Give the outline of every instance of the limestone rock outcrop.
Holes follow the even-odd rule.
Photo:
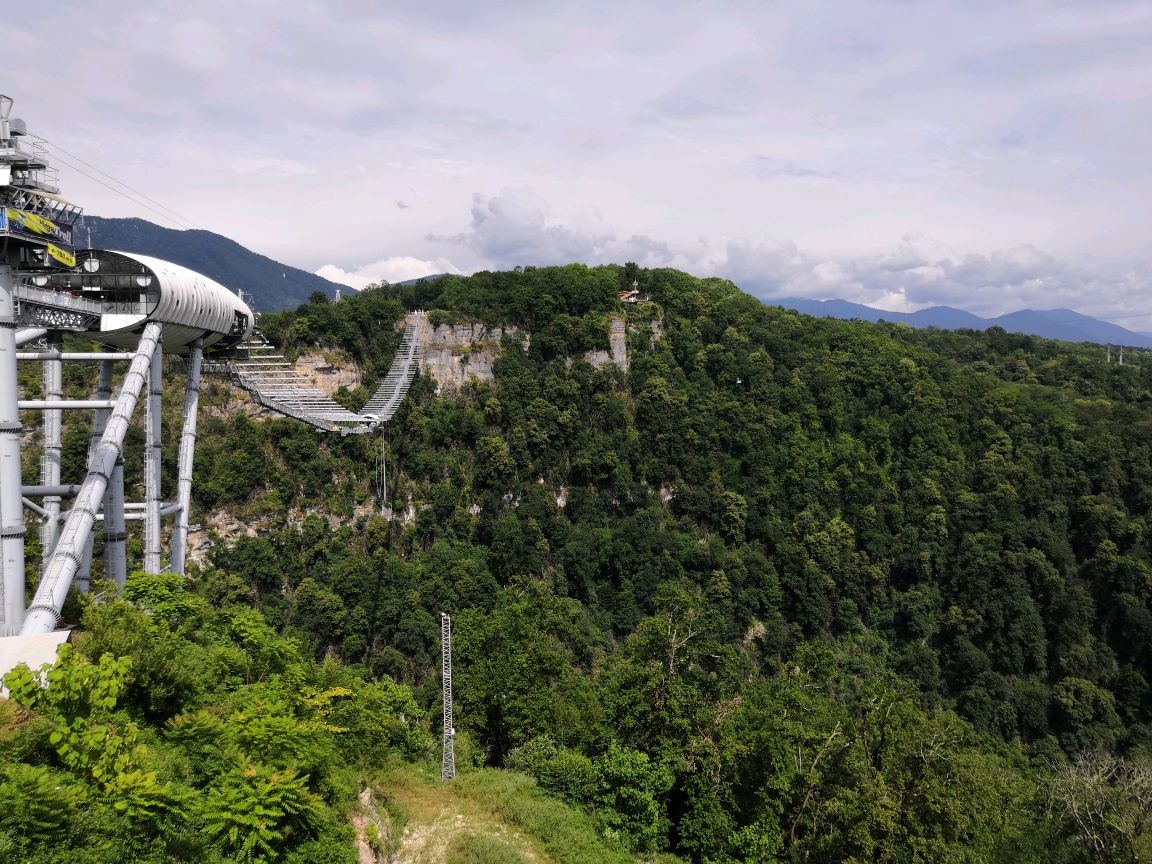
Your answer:
[[[483,381],[492,380],[492,366],[501,349],[501,341],[505,335],[522,338],[524,346],[528,344],[527,336],[514,327],[490,326],[477,323],[445,324],[433,327],[425,317],[419,333],[422,349],[421,365],[435,380],[440,391],[457,390],[473,378]]]

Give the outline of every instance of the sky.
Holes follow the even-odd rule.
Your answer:
[[[801,2],[518,2],[341,0],[150,2],[119,0],[57,0],[5,28],[23,61],[5,64],[0,86],[31,130],[53,144],[63,193],[97,216],[136,216],[169,226],[213,230],[272,258],[358,287],[434,273],[566,263],[637,262],[729,278],[758,297],[837,297],[900,312],[944,303],[987,316],[1023,308],[1068,308],[1152,332],[1152,4],[1145,0],[956,0]]]

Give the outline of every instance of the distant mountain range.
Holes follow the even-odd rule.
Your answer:
[[[233,290],[242,289],[256,311],[277,311],[306,303],[313,292],[321,292],[333,298],[337,289],[352,290],[309,272],[283,264],[256,253],[225,237],[206,230],[178,230],[165,228],[142,219],[85,216],[83,228],[77,235],[86,242],[85,228],[91,230],[92,244],[95,248],[144,254],[171,261],[204,274]]]
[[[993,318],[983,318],[962,310],[945,306],[930,307],[911,313],[891,312],[837,299],[823,301],[800,298],[774,298],[763,300],[768,304],[781,306],[814,316],[847,320],[884,321],[907,324],[916,328],[967,329],[984,330],[998,326],[1007,331],[1072,342],[1086,342],[1152,348],[1152,335],[1132,331],[1115,324],[1090,317],[1068,309],[1042,310],[1021,310]]]
[[[336,290],[348,292],[350,288],[258,254],[221,235],[203,230],[178,230],[165,228],[142,219],[84,216],[84,228],[90,229],[94,247],[150,255],[175,262],[204,274],[231,289],[243,289],[257,311],[278,311],[305,303],[315,291],[334,298]],[[891,312],[837,299],[823,301],[800,298],[763,298],[765,302],[820,317],[854,320],[899,322],[916,327],[963,328],[984,330],[997,325],[1005,330],[1060,340],[1152,348],[1152,335],[1140,333],[1066,309],[1048,310],[1023,310],[992,318],[983,318],[953,307],[937,306],[910,313]]]

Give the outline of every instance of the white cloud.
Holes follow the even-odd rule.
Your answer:
[[[1152,324],[1152,315],[1147,312],[1146,299],[1152,289],[1152,272],[1147,268],[1116,269],[1099,266],[1090,269],[1057,259],[1031,246],[1017,246],[985,254],[971,253],[961,256],[948,247],[909,233],[892,253],[825,259],[798,251],[784,259],[772,249],[765,253],[739,243],[729,244],[727,258],[710,262],[720,275],[728,275],[746,290],[766,299],[796,296],[817,299],[840,298],[892,311],[911,311],[933,305],[951,305],[986,317],[1026,308],[1046,309],[1068,308],[1135,328]]]
[[[169,58],[197,72],[219,72],[227,67],[231,52],[228,37],[223,29],[210,22],[196,18],[175,21],[170,34],[171,39],[166,54]]]
[[[325,265],[315,271],[317,275],[334,282],[362,290],[370,285],[383,281],[394,283],[431,275],[460,272],[451,261],[444,258],[426,260],[405,256],[397,256],[376,261],[348,271],[332,264]]]
[[[230,163],[233,171],[242,175],[260,175],[276,178],[292,178],[315,174],[317,170],[314,166],[300,160],[280,157],[237,156]]]
[[[840,298],[891,311],[911,311],[933,305],[950,305],[981,315],[996,315],[1028,307],[1046,309],[1066,307],[1139,329],[1152,321],[1145,302],[1152,289],[1152,273],[1146,268],[1114,269],[1098,265],[1090,269],[1063,262],[1030,245],[1022,245],[985,253],[962,254],[950,245],[919,232],[907,232],[890,250],[871,254],[829,256],[807,252],[791,241],[702,238],[696,244],[680,247],[645,236],[620,233],[595,216],[565,218],[529,189],[514,189],[493,196],[475,194],[468,230],[434,240],[467,249],[479,257],[475,269],[582,262],[589,264],[634,261],[648,267],[675,266],[699,276],[722,276],[733,280],[741,288],[764,299],[799,297],[818,299]]]
[[[553,214],[548,204],[531,188],[506,189],[497,195],[474,194],[471,209],[471,223],[467,231],[451,235],[429,235],[429,241],[464,247],[486,262],[503,267],[529,264],[540,266],[575,262],[596,263],[630,260],[646,266],[664,266],[677,259],[667,244],[639,235],[621,237],[594,212],[559,217]]]
[[[1152,127],[1152,8],[1146,0],[1099,2],[802,2],[711,4],[680,0],[573,4],[444,0],[405,4],[201,0],[196,3],[95,1],[46,5],[8,41],[26,48],[53,46],[52,91],[71,94],[68,112],[56,111],[37,64],[8,64],[4,88],[31,129],[180,214],[272,257],[307,269],[344,261],[346,278],[369,279],[351,261],[446,258],[463,270],[508,263],[626,260],[728,275],[760,293],[833,294],[890,304],[945,302],[981,310],[1062,305],[1118,316],[1145,312],[1148,264],[1151,259]],[[147,211],[61,161],[63,194],[97,216],[149,216]]]

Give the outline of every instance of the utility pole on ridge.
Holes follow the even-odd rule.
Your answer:
[[[454,739],[452,673],[451,644],[451,624],[449,615],[441,612],[442,663],[443,719],[442,762],[442,779],[451,781],[455,776]]]

